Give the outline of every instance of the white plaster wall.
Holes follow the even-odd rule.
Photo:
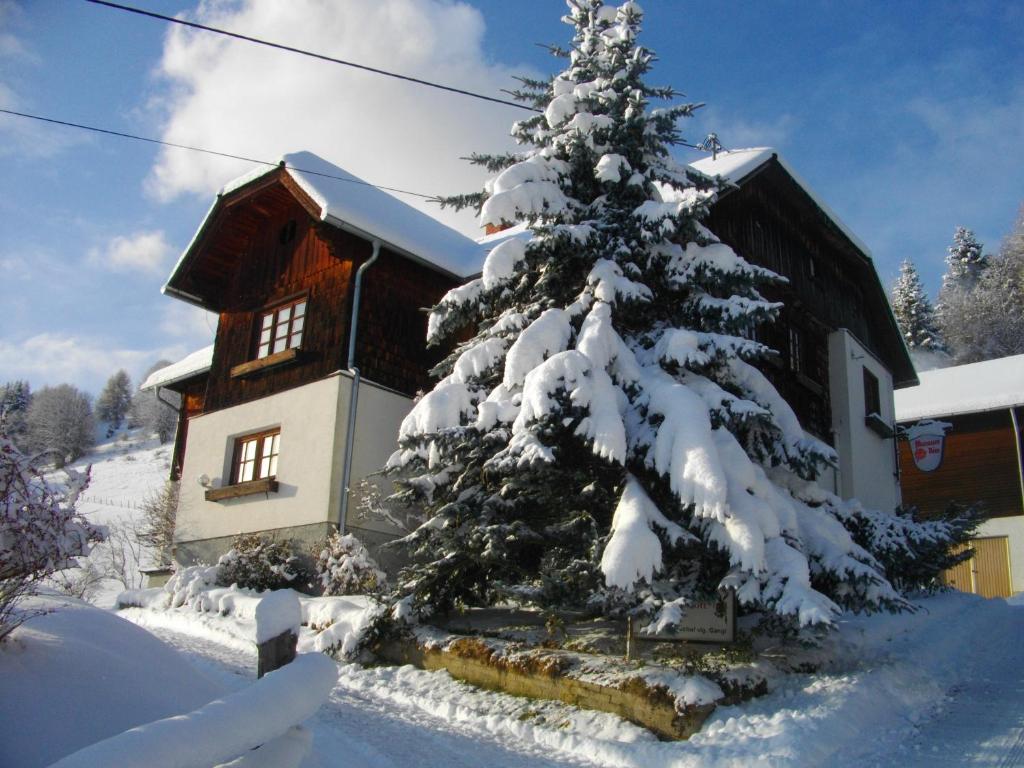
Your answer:
[[[412,408],[412,399],[362,378],[359,389],[350,488],[357,489],[360,480],[380,471],[397,447],[398,432],[402,421]],[[336,451],[339,461],[338,483],[333,489],[331,505],[336,512],[332,520],[340,520],[340,493],[345,442],[352,377],[347,372],[342,374],[342,380],[338,411],[339,417]],[[399,531],[383,520],[374,517],[356,518],[357,493],[350,493],[347,523],[366,529],[392,534]],[[385,496],[392,491],[392,480],[376,477],[374,482]]]
[[[332,488],[340,484],[340,471],[332,452],[338,420],[339,385],[344,380],[336,374],[323,380],[237,406],[194,417],[190,421],[183,468],[175,540],[185,541],[235,535],[240,532],[256,531],[321,522],[330,519]],[[234,438],[280,426],[281,436],[277,475],[280,491],[214,502],[205,501],[205,490],[196,480],[201,474],[209,475],[215,488],[229,484]]]
[[[985,521],[979,528],[975,538],[1007,536],[1008,540],[1010,564],[1011,588],[1014,593],[1024,591],[1024,515],[1016,516],[995,518]]]
[[[829,379],[835,447],[839,455],[838,492],[843,498],[857,498],[868,507],[889,511],[900,503],[900,492],[896,472],[896,461],[893,439],[884,439],[866,426],[862,367],[868,368],[878,379],[882,417],[891,427],[894,423],[894,406],[891,373],[847,330],[841,329],[829,335]]]

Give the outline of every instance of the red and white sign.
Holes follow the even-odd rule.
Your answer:
[[[921,472],[931,472],[936,470],[941,464],[943,457],[945,431],[951,427],[949,423],[927,420],[914,425],[907,430],[907,436],[912,456],[916,466]]]

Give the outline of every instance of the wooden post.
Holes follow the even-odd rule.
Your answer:
[[[258,644],[258,678],[262,678],[267,673],[275,670],[289,663],[295,659],[298,636],[291,630],[287,630],[278,635]]]
[[[627,619],[626,648],[626,653],[625,657],[627,661],[633,660],[634,654],[633,627],[633,619],[630,615]]]

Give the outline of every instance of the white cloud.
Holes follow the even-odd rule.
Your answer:
[[[152,350],[118,348],[97,337],[47,332],[35,335],[16,343],[0,339],[0,369],[8,379],[28,379],[35,390],[47,385],[67,383],[94,394],[98,393],[110,375],[123,368],[137,381],[144,371],[160,358],[178,360],[189,351],[184,344],[176,344]]]
[[[211,343],[216,333],[218,318],[217,314],[206,311],[200,308],[181,301],[169,301],[162,305],[159,326],[161,332],[181,340],[183,343],[192,344],[197,349]]]
[[[102,248],[91,248],[88,254],[89,263],[119,272],[135,271],[159,273],[164,271],[165,264],[173,250],[167,241],[164,231],[138,232],[128,236],[115,236]]]
[[[786,144],[797,127],[798,121],[792,114],[784,113],[762,121],[754,120],[731,114],[720,108],[711,106],[697,110],[693,123],[682,126],[688,132],[687,139],[692,143],[698,143],[709,133],[714,132],[727,150],[755,147],[773,147],[778,148]]]
[[[272,161],[291,151],[310,150],[373,183],[435,195],[479,190],[485,176],[460,158],[474,151],[511,149],[510,124],[530,113],[254,45],[175,27],[168,35],[159,72],[167,84],[153,103],[166,111],[163,139]],[[463,3],[444,0],[347,0],[343,4],[312,0],[244,1],[239,4],[204,3],[191,17],[208,24],[356,62],[501,97],[500,89],[514,86],[513,74],[531,74],[525,67],[507,68],[490,62],[481,50],[485,25],[480,11]],[[167,148],[160,155],[146,186],[149,192],[164,201],[185,192],[208,195],[251,166],[244,163]],[[477,231],[470,215],[457,216],[416,198],[402,199],[468,233]]]

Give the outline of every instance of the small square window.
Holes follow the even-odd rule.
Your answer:
[[[275,477],[280,446],[280,429],[239,437],[235,442],[233,461],[232,482],[234,484]]]
[[[863,370],[863,378],[865,409],[865,416],[875,414],[880,416],[881,412],[879,383],[878,378],[865,367]]]
[[[790,370],[796,373],[803,372],[804,368],[803,357],[803,335],[799,328],[790,325],[788,335],[788,362]]]
[[[256,358],[259,359],[292,348],[297,348],[301,345],[307,301],[303,298],[274,308],[262,314],[260,320],[260,330],[256,346]]]

